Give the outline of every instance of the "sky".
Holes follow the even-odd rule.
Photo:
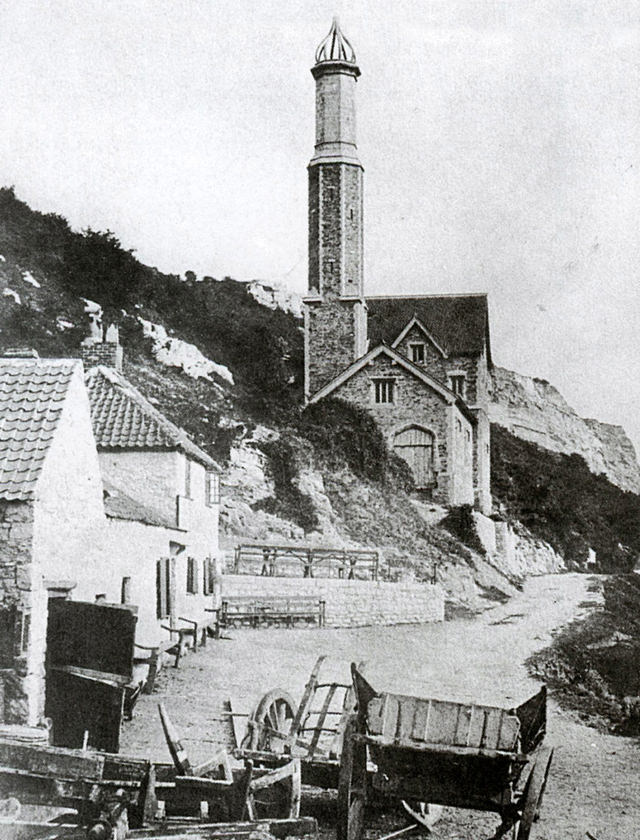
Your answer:
[[[281,282],[298,292],[305,291],[307,251],[307,165],[314,148],[313,55],[336,14],[354,47],[362,74],[357,87],[358,147],[365,170],[365,289],[368,294],[488,292],[495,363],[551,381],[581,415],[623,425],[640,450],[640,0],[298,0],[108,0],[0,0],[0,62],[4,92],[0,150],[0,185],[14,185],[18,196],[36,209],[63,214],[76,229],[111,230],[146,263],[165,271]]]

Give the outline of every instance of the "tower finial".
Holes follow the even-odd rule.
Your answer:
[[[326,37],[317,48],[315,56],[316,64],[327,62],[344,62],[355,65],[356,63],[356,57],[352,46],[340,28],[338,17],[334,15],[330,31]]]

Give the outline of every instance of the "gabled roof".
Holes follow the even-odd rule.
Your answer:
[[[476,424],[476,418],[463,401],[453,391],[431,376],[421,367],[414,364],[403,355],[382,343],[354,362],[340,374],[318,391],[310,398],[309,402],[314,403],[326,397],[343,384],[354,375],[380,355],[386,355],[398,365],[408,371],[430,388],[441,396],[443,400],[449,404],[455,404],[471,423]]]
[[[384,342],[392,344],[411,320],[416,317],[448,355],[478,355],[487,346],[487,361],[491,366],[487,294],[460,295],[367,297],[368,315],[368,335],[371,347]]]
[[[0,358],[0,498],[13,501],[26,501],[34,499],[36,486],[47,454],[55,435],[70,383],[76,370],[80,368],[81,363],[77,360],[51,359]]]
[[[181,451],[211,470],[220,471],[214,460],[189,439],[185,431],[175,425],[156,409],[128,380],[111,368],[97,366],[87,371],[86,380],[91,408],[92,425],[98,449],[122,451],[130,450],[145,451]]]
[[[412,329],[413,327],[417,328],[440,353],[445,359],[448,355],[446,351],[418,318],[414,315],[394,341],[391,346],[395,349]]]

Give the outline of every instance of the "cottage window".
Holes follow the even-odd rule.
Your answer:
[[[394,402],[395,380],[387,378],[382,379],[373,379],[374,391],[374,400],[376,404],[390,404]]]
[[[198,594],[198,577],[197,560],[193,557],[187,557],[187,571],[186,592],[189,594]]]
[[[217,474],[213,472],[205,472],[205,495],[206,505],[210,507],[218,505],[220,501],[219,478]]]
[[[418,364],[424,364],[425,360],[425,347],[424,343],[411,343],[409,346],[410,354],[410,358],[413,363]]]
[[[463,374],[453,374],[449,376],[450,386],[451,389],[456,395],[464,398],[465,390],[466,376]]]
[[[191,497],[191,462],[188,457],[185,457],[185,496],[189,498]]]

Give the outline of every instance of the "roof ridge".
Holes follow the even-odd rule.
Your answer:
[[[112,368],[97,364],[87,372],[86,379],[90,396],[92,419],[97,440],[104,448],[133,448],[154,449],[171,447],[183,451],[202,463],[209,469],[218,469],[216,462],[190,438],[186,431],[169,419],[157,408],[122,374]],[[112,406],[101,405],[99,393],[92,394],[92,384],[99,375],[126,400],[133,404],[142,414],[148,424],[154,424],[155,428],[136,428],[134,436],[137,444],[125,443],[122,439],[123,433],[117,429],[118,420],[122,423],[122,413],[117,405],[112,412]],[[125,417],[128,423],[133,420],[125,410]],[[107,437],[111,443],[104,442]]]
[[[365,295],[365,300],[385,300],[390,299],[403,300],[424,299],[447,298],[483,297],[488,298],[488,292],[472,292],[464,293],[459,293],[425,294],[409,294],[387,295]]]

